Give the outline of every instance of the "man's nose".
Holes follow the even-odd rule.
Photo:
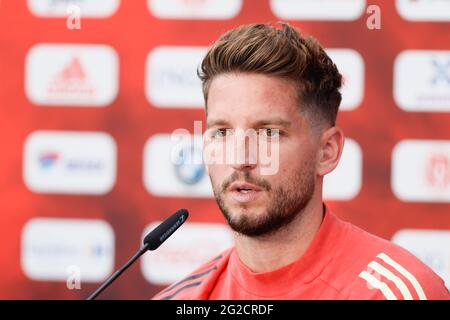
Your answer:
[[[252,170],[256,168],[258,164],[258,149],[257,140],[255,136],[251,135],[243,135],[245,136],[236,135],[234,139],[233,151],[234,155],[234,159],[230,162],[230,166],[234,169],[238,171],[247,171]]]

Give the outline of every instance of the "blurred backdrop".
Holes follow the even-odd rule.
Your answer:
[[[224,32],[243,23],[286,21],[319,39],[344,76],[343,100],[338,122],[348,137],[340,165],[326,180],[324,193],[327,203],[337,215],[377,235],[406,247],[429,265],[450,284],[450,1],[444,0],[176,0],[0,0],[0,142],[0,299],[83,299],[137,250],[145,232],[182,206],[190,211],[190,220],[155,253],[148,253],[100,297],[114,299],[147,299],[232,244],[230,233],[214,200],[203,166],[189,164],[189,160],[201,154],[201,146],[193,142],[174,148],[170,133],[182,127],[194,134],[194,121],[205,122],[200,84],[195,72],[208,46]]]

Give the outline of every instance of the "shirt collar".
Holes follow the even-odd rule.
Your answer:
[[[232,250],[230,258],[230,271],[233,277],[241,287],[251,294],[259,296],[265,296],[269,297],[281,295],[312,281],[317,278],[333,257],[334,248],[338,239],[342,233],[342,222],[324,205],[325,211],[323,220],[313,240],[307,250],[299,259],[290,264],[275,270],[268,272],[255,273],[245,266],[239,258],[235,248]]]

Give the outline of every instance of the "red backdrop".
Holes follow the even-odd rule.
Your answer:
[[[106,19],[82,19],[82,28],[78,30],[67,30],[65,18],[42,18],[30,14],[26,1],[4,0],[0,3],[0,122],[2,154],[0,164],[0,298],[84,298],[99,284],[95,283],[83,284],[82,290],[67,290],[65,282],[31,280],[24,273],[21,266],[21,236],[24,225],[33,217],[99,218],[108,222],[115,231],[115,269],[125,262],[135,251],[140,241],[143,228],[153,221],[162,219],[179,208],[186,207],[191,211],[190,221],[225,223],[213,199],[161,197],[150,194],[145,188],[142,177],[144,145],[149,137],[157,133],[170,133],[177,128],[192,129],[194,120],[205,120],[202,109],[176,108],[163,109],[152,106],[145,96],[145,65],[147,56],[152,49],[160,45],[181,46],[208,46],[223,32],[244,23],[279,21],[271,9],[268,1],[244,1],[239,15],[227,20],[165,19],[157,18],[149,12],[146,1],[122,1],[116,13]],[[400,17],[392,0],[370,2],[381,7],[381,30],[369,30],[366,26],[367,13],[354,21],[289,21],[294,25],[315,36],[327,48],[352,48],[360,53],[365,62],[365,84],[363,101],[356,110],[341,112],[338,123],[347,135],[359,143],[363,154],[362,186],[356,197],[349,201],[327,201],[331,208],[341,217],[379,236],[390,239],[396,231],[404,228],[423,229],[450,229],[450,208],[445,201],[432,203],[400,201],[393,193],[391,186],[391,157],[393,148],[401,139],[423,139],[450,140],[450,112],[406,112],[396,105],[393,95],[393,67],[395,58],[401,51],[409,49],[450,50],[450,23],[408,22]],[[40,43],[107,44],[117,51],[120,65],[119,90],[116,99],[106,108],[85,108],[39,107],[30,102],[24,91],[25,61],[28,50],[34,45]],[[117,176],[113,189],[103,196],[35,193],[27,188],[23,176],[23,150],[25,140],[29,134],[37,130],[103,131],[111,135],[117,143]],[[103,298],[150,298],[160,287],[144,280],[141,270],[136,264],[104,294]]]

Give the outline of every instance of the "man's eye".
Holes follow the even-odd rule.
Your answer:
[[[213,136],[213,137],[220,138],[226,137],[229,134],[230,130],[228,129],[218,129],[214,131]]]
[[[265,128],[264,129],[260,129],[259,132],[261,135],[273,138],[274,137],[278,137],[280,134],[279,129]]]

